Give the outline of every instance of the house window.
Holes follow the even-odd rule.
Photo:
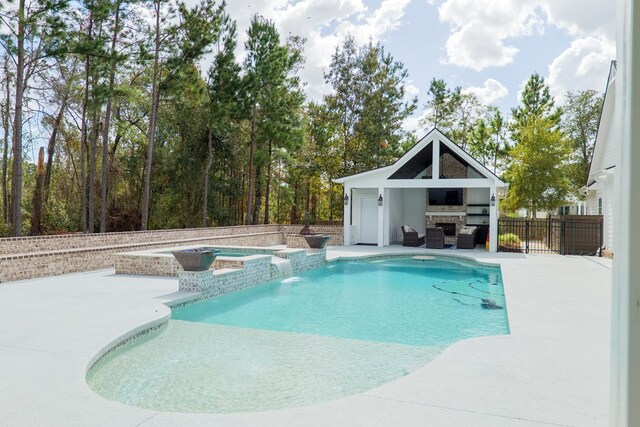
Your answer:
[[[602,202],[602,198],[599,198],[598,201],[598,215],[602,215],[603,213]]]

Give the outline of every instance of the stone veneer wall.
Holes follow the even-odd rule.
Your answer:
[[[157,256],[129,253],[114,254],[113,262],[116,274],[146,275],[159,276],[176,276],[183,271],[182,267],[173,255]],[[235,268],[243,268],[243,262],[239,260],[222,259],[216,258],[212,266],[213,269]]]
[[[85,247],[52,251],[5,255],[0,255],[0,282],[25,279],[113,267],[117,254],[127,251],[154,249],[171,246],[202,244],[213,245],[264,246],[278,245],[284,243],[283,233],[279,231],[273,232],[244,234],[210,237],[204,237],[166,241],[106,246],[91,248]]]
[[[211,270],[200,272],[179,272],[179,291],[201,292],[203,298],[208,298],[243,289],[278,278],[282,276],[279,270],[273,266],[268,255],[245,261],[243,269],[235,269]],[[307,251],[290,251],[284,253],[291,263],[294,274],[306,270],[318,267],[326,263],[326,249],[307,254]]]
[[[435,227],[437,223],[456,224],[456,236],[445,236],[445,242],[449,244],[456,242],[457,236],[460,229],[466,225],[467,219],[466,215],[467,207],[467,189],[463,188],[463,201],[461,206],[429,206],[429,191],[427,188],[426,207],[426,227],[429,228]],[[454,157],[447,153],[441,156],[440,167],[441,173],[449,179],[460,178],[467,178],[467,167],[456,160]],[[457,216],[438,216],[437,212],[465,212],[465,215],[461,217]],[[430,174],[431,166],[427,170],[428,175]]]
[[[323,235],[331,236],[331,238],[326,245],[330,246],[342,246],[344,241],[343,227],[341,226],[310,225],[311,230],[316,234]],[[308,246],[303,236],[299,235],[299,231],[304,227],[300,225],[283,225],[282,227],[285,235],[286,246],[292,248],[307,248]]]
[[[307,270],[319,267],[326,263],[326,248],[321,249],[307,249],[307,251],[288,251],[277,254],[278,256],[289,260],[294,274]]]

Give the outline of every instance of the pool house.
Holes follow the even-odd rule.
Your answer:
[[[477,226],[476,244],[484,244],[488,236],[490,252],[497,251],[498,208],[500,198],[506,194],[508,185],[464,150],[458,146],[435,127],[402,157],[392,165],[340,178],[334,181],[344,185],[344,245],[358,244],[384,246],[402,242],[402,225],[409,225],[420,234],[424,234],[427,228],[440,227],[444,229],[446,243],[454,243],[462,227]]]

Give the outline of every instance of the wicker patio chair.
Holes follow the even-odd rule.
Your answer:
[[[425,235],[420,236],[417,231],[408,225],[404,225],[401,227],[403,235],[403,246],[410,246],[415,247],[422,246],[425,242]]]
[[[478,227],[464,227],[458,232],[457,243],[457,249],[474,249],[476,245],[476,235],[478,231]]]
[[[426,228],[426,248],[440,249],[444,248],[444,244],[445,240],[444,235],[444,229],[440,227],[433,228]]]

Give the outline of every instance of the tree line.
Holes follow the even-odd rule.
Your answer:
[[[164,0],[17,0],[14,8],[0,8],[0,40],[1,193],[0,235],[22,235],[78,231],[97,232],[244,224],[300,222],[307,210],[315,221],[342,219],[342,189],[332,179],[392,163],[417,141],[414,135],[403,129],[403,122],[418,109],[417,99],[406,95],[408,72],[379,42],[360,45],[350,36],[336,48],[323,78],[332,91],[319,100],[307,101],[299,73],[305,62],[304,39],[293,35],[283,38],[272,22],[256,14],[247,31],[243,58],[236,57],[239,43],[235,20],[227,13],[225,3],[204,0],[191,9],[183,3]],[[548,209],[563,202],[585,184],[603,96],[594,90],[567,94],[563,107],[556,107],[543,78],[534,73],[523,91],[521,103],[505,118],[497,108],[481,104],[477,97],[433,78],[421,126],[426,131],[435,126],[512,185],[506,208]]]

